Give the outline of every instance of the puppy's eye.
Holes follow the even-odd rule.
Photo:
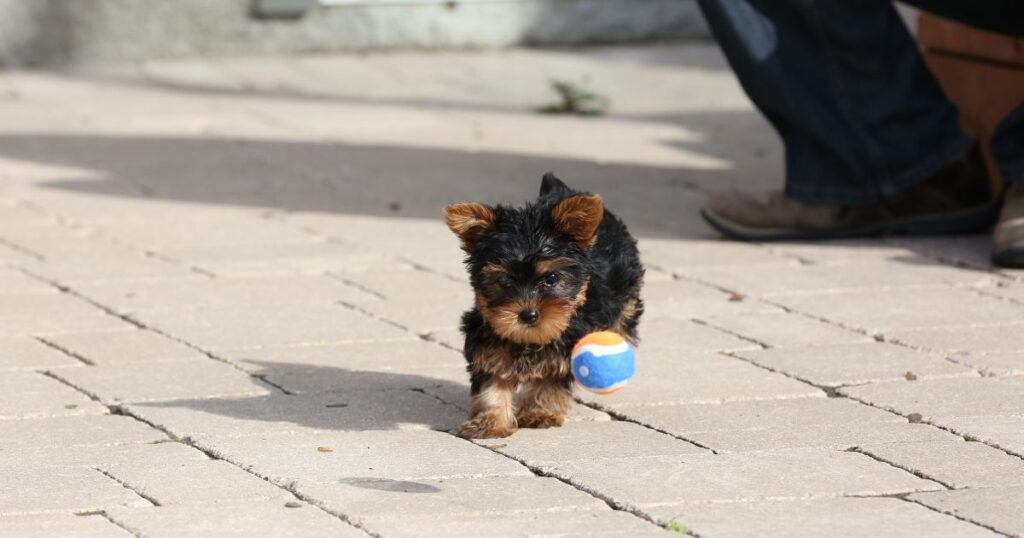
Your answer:
[[[556,273],[549,273],[543,277],[543,284],[549,287],[553,286],[559,282],[559,275]]]

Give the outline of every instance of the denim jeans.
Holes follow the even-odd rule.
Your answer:
[[[955,106],[947,99],[924,62],[917,47],[890,0],[698,0],[709,25],[748,95],[779,133],[785,145],[786,195],[807,203],[866,204],[887,199],[924,180],[965,153],[975,141],[961,131]],[[1024,0],[914,0],[909,3],[989,29],[1019,35],[1024,27]],[[1024,94],[1021,105],[998,126],[990,145],[1006,181],[1024,180]]]

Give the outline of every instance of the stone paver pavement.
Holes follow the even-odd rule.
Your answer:
[[[762,246],[719,241],[703,227],[696,212],[709,190],[777,186],[783,159],[775,137],[749,105],[715,47],[693,43],[555,51],[409,53],[177,62],[0,73],[0,477],[0,536],[642,536],[686,532],[693,536],[1022,536],[1024,524],[1024,274],[987,267],[984,237],[909,239]],[[649,272],[638,376],[614,397],[580,396],[565,428],[523,431],[507,439],[470,442],[452,435],[465,413],[468,385],[457,331],[459,315],[472,302],[455,240],[440,222],[440,206],[459,199],[515,203],[530,197],[548,169],[580,188],[598,191],[636,234]],[[612,99],[611,113],[599,119],[538,115],[553,78],[583,80]]]

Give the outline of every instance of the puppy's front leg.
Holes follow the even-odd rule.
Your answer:
[[[513,398],[516,388],[516,384],[483,374],[486,379],[482,380],[474,379],[471,395],[469,419],[460,426],[458,436],[468,439],[493,438],[507,437],[516,431],[517,426],[513,404]]]
[[[567,380],[547,379],[531,380],[525,387],[521,394],[519,408],[516,414],[518,425],[524,428],[545,428],[562,426],[566,415],[572,404],[571,381]]]

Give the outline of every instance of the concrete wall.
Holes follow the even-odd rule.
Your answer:
[[[497,47],[524,44],[571,44],[690,37],[707,35],[694,0],[497,0],[492,2],[404,5],[371,5],[315,7],[298,19],[261,19],[252,16],[252,0],[0,0],[0,65],[54,65],[102,61],[123,61],[200,55],[209,56],[255,55],[289,52],[395,48]]]

